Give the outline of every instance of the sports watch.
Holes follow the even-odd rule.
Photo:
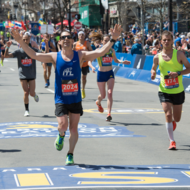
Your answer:
[[[111,37],[110,42],[116,43],[115,42],[117,41],[115,40]]]
[[[181,72],[179,71],[177,73],[179,77],[181,74]]]

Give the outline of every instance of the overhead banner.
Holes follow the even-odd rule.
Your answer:
[[[103,6],[107,11],[108,8],[108,0],[101,0],[101,2]]]
[[[38,35],[36,34],[40,33],[39,28],[39,23],[37,22],[33,22],[29,23],[31,24],[31,33],[35,35]]]
[[[44,33],[53,34],[54,32],[54,27],[51,25],[41,25],[41,33],[44,34]]]

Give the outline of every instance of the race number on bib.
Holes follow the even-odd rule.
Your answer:
[[[32,59],[22,59],[21,62],[23,66],[31,66],[32,62]]]
[[[64,96],[73,95],[77,95],[79,90],[78,83],[77,79],[73,79],[75,80],[62,80],[62,92]]]
[[[102,60],[104,63],[111,63],[112,61],[112,57],[103,57]]]
[[[165,88],[169,89],[178,88],[179,86],[179,84],[178,77],[174,78],[169,78],[169,76],[165,76],[164,81],[165,79]]]

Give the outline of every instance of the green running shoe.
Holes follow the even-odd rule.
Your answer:
[[[66,158],[66,162],[65,165],[73,165],[74,164],[73,155],[72,154],[68,154]]]
[[[59,151],[61,151],[63,148],[64,143],[64,139],[65,135],[64,137],[59,136],[61,135],[59,134],[56,139],[54,144],[56,149]]]
[[[1,59],[0,63],[2,67],[3,65],[3,61]]]

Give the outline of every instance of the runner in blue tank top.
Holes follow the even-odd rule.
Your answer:
[[[41,50],[46,53],[52,52],[56,52],[56,49],[52,42],[50,41],[50,37],[48,33],[45,33],[43,36],[43,40],[45,41],[41,42],[40,47]],[[51,61],[50,63],[42,63],[43,68],[44,72],[45,88],[48,88],[50,85],[50,80],[52,65]]]
[[[69,149],[66,160],[66,165],[70,165],[74,164],[73,155],[74,150],[78,139],[78,125],[80,117],[83,113],[81,94],[80,87],[81,73],[81,69],[84,61],[92,61],[97,58],[105,55],[113,45],[121,33],[121,26],[116,24],[114,29],[110,29],[110,31],[112,38],[107,44],[100,49],[93,51],[80,51],[76,52],[72,50],[73,44],[73,40],[71,34],[67,31],[63,31],[60,37],[60,41],[59,42],[62,47],[61,52],[56,53],[54,52],[45,54],[39,53],[34,52],[31,48],[24,44],[17,30],[15,29],[12,30],[12,34],[15,40],[20,43],[25,52],[33,59],[43,62],[52,63],[55,69],[56,76],[55,77],[55,107],[56,105],[55,115],[57,116],[58,124],[58,128],[59,134],[55,142],[55,146],[58,151],[62,150],[64,142],[65,133],[69,125],[70,132],[69,145]],[[69,121],[67,120],[69,115]]]

